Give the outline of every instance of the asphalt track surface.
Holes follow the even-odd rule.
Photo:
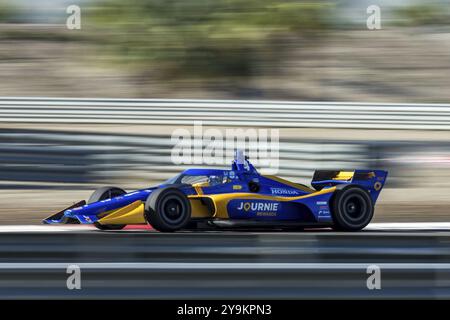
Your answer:
[[[0,299],[54,298],[65,299],[114,298],[205,299],[256,299],[341,298],[355,299],[368,298],[426,298],[431,299],[450,298],[450,223],[373,224],[359,233],[344,233],[327,230],[309,230],[301,232],[266,231],[215,231],[160,233],[149,230],[132,228],[120,231],[99,231],[83,226],[0,226]],[[68,290],[67,281],[74,267],[79,268],[81,289]],[[374,269],[379,268],[381,289],[367,288],[367,281]]]

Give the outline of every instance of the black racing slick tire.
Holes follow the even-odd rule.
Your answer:
[[[331,205],[333,221],[334,221],[334,229],[341,231],[359,231],[369,224],[373,217],[374,211],[374,206],[371,198],[368,192],[359,187],[349,186],[336,191],[333,197]]]
[[[94,225],[97,229],[102,230],[119,230],[123,229],[126,225],[115,225],[109,224],[103,225],[97,222],[95,222]]]
[[[111,186],[106,186],[98,189],[91,195],[87,203],[89,204],[95,202],[108,199],[122,195],[126,193],[126,191],[120,188]]]
[[[164,188],[158,189],[151,193],[147,199],[145,205],[145,219],[152,227],[159,231],[166,232],[173,232],[181,229],[187,226],[191,218],[191,206],[189,201],[185,194],[178,189],[173,187],[168,187]]]
[[[88,201],[88,204],[108,199],[119,196],[127,193],[126,192],[126,191],[122,189],[117,187],[106,186],[98,189],[91,195]],[[95,221],[94,226],[100,230],[119,230],[123,229],[126,225],[103,225]]]

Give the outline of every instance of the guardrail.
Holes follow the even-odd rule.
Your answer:
[[[143,135],[125,134],[72,132],[68,131],[27,129],[0,129],[0,184],[5,185],[22,184],[28,182],[44,182],[52,184],[60,182],[71,183],[108,183],[145,184],[166,180],[186,168],[204,166],[204,164],[193,164],[177,165],[172,162],[171,153],[174,146],[170,135],[147,134]],[[424,177],[431,178],[417,168],[431,167],[437,168],[442,164],[416,159],[418,150],[424,155],[442,154],[450,149],[450,142],[442,141],[429,142],[405,141],[348,141],[312,139],[298,141],[297,139],[281,137],[279,145],[279,164],[278,175],[302,183],[309,184],[314,170],[321,169],[348,169],[381,168],[390,171],[387,187],[413,185],[414,178],[424,186]],[[231,164],[224,159],[223,163],[213,167],[227,167]],[[198,141],[203,148],[205,141]],[[265,168],[258,165],[259,170]]]
[[[23,130],[0,130],[0,181],[36,181],[73,183],[92,182],[97,183],[115,180],[128,181],[161,181],[169,178],[184,169],[195,166],[203,166],[197,164],[175,165],[171,159],[171,152],[174,145],[169,135],[145,135],[67,132],[61,131]],[[320,168],[325,169],[370,167],[370,153],[366,144],[334,141],[298,141],[291,139],[281,139],[279,147],[279,175],[309,183],[314,170]],[[223,162],[220,166],[228,167],[230,163]],[[200,146],[205,142],[200,140]]]
[[[192,125],[194,121],[202,120],[204,125],[236,126],[295,127],[323,127],[411,129],[450,129],[450,105],[343,103],[256,101],[183,100],[95,99],[33,98],[0,98],[0,122],[37,123],[64,123],[76,125],[82,123],[105,123],[126,125],[139,124]],[[117,181],[135,183],[162,181],[187,167],[198,166],[193,164],[177,165],[171,162],[171,152],[174,145],[169,134],[137,134],[89,133],[52,130],[0,129],[0,181],[12,184],[25,182],[110,183]],[[387,186],[399,185],[406,181],[410,185],[414,175],[420,174],[420,170],[409,170],[424,164],[415,164],[410,161],[404,161],[392,170],[397,158],[414,159],[419,149],[423,154],[449,152],[450,144],[446,138],[442,141],[431,142],[405,141],[348,141],[314,139],[302,140],[281,137],[279,147],[279,176],[308,184],[315,169],[383,168],[391,171]],[[217,166],[229,166],[225,162]]]
[[[2,97],[0,101],[0,122],[60,123],[125,124],[192,125],[193,121],[202,121],[203,125],[269,127],[284,128],[288,127],[329,128],[390,129],[437,130],[450,130],[450,104],[386,104],[364,103],[328,102],[245,101],[233,100],[170,100],[148,99],[76,99],[54,98],[12,98]]]

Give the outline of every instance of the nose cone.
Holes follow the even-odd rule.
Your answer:
[[[77,214],[82,214],[85,207],[90,206],[87,204],[83,204],[85,205],[80,206],[65,210],[64,212],[64,216],[71,217]]]

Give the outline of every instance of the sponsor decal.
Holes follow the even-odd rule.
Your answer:
[[[374,185],[374,189],[377,191],[379,191],[382,187],[382,183],[377,181]]]
[[[299,192],[293,189],[283,188],[279,188],[271,187],[270,189],[272,194],[277,195],[298,195],[299,193]]]
[[[260,211],[273,212],[277,212],[279,207],[279,203],[277,202],[242,202],[244,201],[240,202],[237,208],[237,210],[250,211]]]
[[[240,185],[233,185],[233,190],[241,190],[242,188],[242,186]]]
[[[92,221],[90,217],[85,215],[83,215],[84,218],[87,222],[92,223]]]
[[[327,201],[317,201],[316,204],[319,205],[328,205]]]
[[[260,216],[275,216],[278,214],[275,212],[257,212],[257,214],[255,215]]]

